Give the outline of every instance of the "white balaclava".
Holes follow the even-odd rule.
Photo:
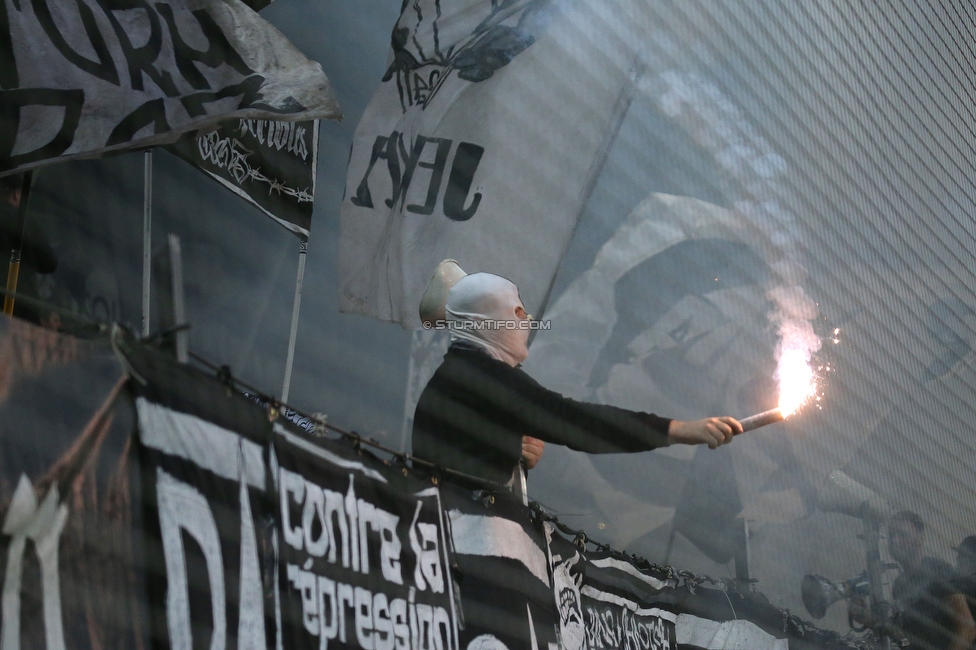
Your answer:
[[[461,340],[470,342],[482,348],[492,357],[514,367],[521,363],[528,355],[527,345],[529,333],[526,323],[516,316],[516,309],[522,306],[517,286],[507,279],[488,273],[475,273],[461,278],[449,291],[445,310],[448,321],[480,323],[486,321],[493,321],[493,327],[479,328],[467,328],[451,327],[451,341]],[[514,326],[506,327],[507,323],[515,322]]]

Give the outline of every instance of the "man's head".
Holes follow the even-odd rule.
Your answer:
[[[528,320],[516,285],[507,279],[488,273],[475,273],[462,278],[450,289],[445,309],[448,321],[473,326],[464,328],[455,327],[452,331],[452,340],[466,340],[483,348],[493,357],[515,367],[527,358],[529,329],[526,325]]]
[[[913,570],[921,564],[924,541],[924,522],[918,514],[907,510],[896,513],[888,520],[888,547],[893,559],[906,570]]]
[[[963,575],[971,575],[976,574],[976,536],[971,535],[962,540],[959,546],[955,548],[957,558],[956,563],[956,568],[959,573]]]

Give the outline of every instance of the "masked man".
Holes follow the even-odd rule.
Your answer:
[[[653,414],[576,401],[544,388],[518,367],[528,354],[527,346],[531,320],[524,309],[516,286],[508,280],[492,274],[478,273],[462,277],[448,291],[445,311],[452,342],[443,362],[421,394],[415,413],[413,435],[413,455],[442,467],[502,485],[512,481],[523,453],[523,437],[559,444],[587,453],[617,453],[645,451],[673,444],[707,444],[711,449],[729,442],[742,426],[733,418],[726,416],[690,421],[673,420]]]

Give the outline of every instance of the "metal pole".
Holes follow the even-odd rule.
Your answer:
[[[518,467],[520,482],[519,486],[523,504],[524,506],[528,506],[527,481],[527,469],[524,464],[520,461]]]
[[[171,233],[168,237],[168,249],[170,264],[172,301],[173,311],[173,324],[177,327],[186,325],[182,263],[181,243],[178,236]],[[189,332],[185,329],[179,329],[175,335],[175,348],[177,361],[184,364],[189,362],[188,349],[188,336]]]
[[[889,611],[884,599],[882,580],[883,566],[880,555],[880,522],[866,514],[863,518],[864,526],[862,535],[866,556],[866,562],[870,593],[870,608],[872,621],[882,621],[887,629],[889,620]],[[886,629],[882,639],[882,650],[888,650],[891,646],[891,640]]]
[[[152,265],[151,260],[152,252],[151,247],[152,205],[152,149],[144,152],[144,199],[143,222],[143,261],[142,294],[142,325],[141,332],[143,337],[148,337],[150,332],[150,312],[151,278]]]
[[[291,379],[293,367],[301,302],[307,250],[307,240],[302,240],[300,245],[299,260],[291,325],[281,399],[282,403],[287,403],[289,396]]]

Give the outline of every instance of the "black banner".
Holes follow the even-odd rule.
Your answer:
[[[393,473],[376,471],[379,463],[364,463],[362,458],[337,446],[320,446],[280,428],[274,444],[278,467],[280,577],[284,645],[290,649],[336,647],[369,650],[459,650],[456,587],[451,575],[448,534],[438,489]]]
[[[191,164],[205,172],[236,194],[249,201],[297,235],[307,238],[311,223],[315,185],[318,144],[318,121],[287,122],[247,119],[241,119],[208,132],[185,137],[168,149]]]
[[[163,648],[421,650],[782,650],[796,643],[805,648],[849,647],[809,626],[802,628],[755,592],[688,587],[669,572],[632,557],[571,542],[509,492],[474,492],[419,476],[403,465],[385,462],[348,441],[311,434],[226,384],[126,339],[83,341],[14,321],[0,320],[0,565],[2,584],[0,643],[6,649]],[[119,362],[131,379],[123,382]]]
[[[462,636],[462,648],[478,648],[544,650],[558,645],[559,633],[545,538],[541,525],[512,493],[473,493],[446,484],[442,489],[442,496],[450,518],[454,551],[456,555],[465,626]]]
[[[589,552],[567,541],[547,525],[547,533],[555,599],[558,608],[561,642],[564,650],[607,650],[611,648],[629,650],[674,650],[678,647],[675,624],[677,617],[673,606],[676,581],[659,571],[639,569],[634,563],[603,552]]]
[[[275,523],[267,466],[270,426],[264,411],[240,393],[226,394],[225,388],[158,354],[143,352],[129,356],[137,375],[154,378],[144,386],[134,383],[139,429],[139,453],[143,477],[143,503],[146,525],[144,532],[148,549],[148,599],[152,613],[151,638],[164,647],[190,648],[209,638],[213,648],[269,648],[275,639],[273,550]]]

